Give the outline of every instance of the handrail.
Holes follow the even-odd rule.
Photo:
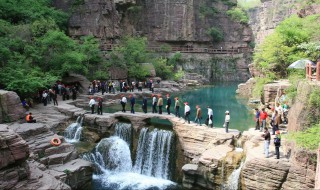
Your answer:
[[[191,53],[198,53],[217,54],[237,54],[247,52],[251,51],[250,50],[249,48],[228,49],[224,49],[204,48],[196,48],[189,46],[182,46],[184,47],[176,46],[170,46],[167,48],[160,46],[147,46],[147,50],[150,52],[172,52]],[[101,48],[102,49],[106,51],[113,51],[111,50],[119,45],[116,44],[104,44],[100,46]]]

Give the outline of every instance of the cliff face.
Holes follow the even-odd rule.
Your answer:
[[[254,40],[256,44],[260,44],[265,38],[267,36],[273,32],[276,27],[280,22],[294,14],[298,14],[300,16],[304,16],[319,13],[320,11],[320,6],[315,4],[311,5],[302,5],[303,2],[299,2],[296,0],[263,0],[262,4],[258,7],[250,10],[248,12],[250,20],[249,19],[249,24],[251,28],[254,35]]]
[[[75,10],[70,19],[69,24],[69,34],[72,36],[79,36],[91,34],[99,38],[107,43],[122,36],[129,34],[147,36],[149,41],[152,43],[166,42],[171,43],[198,45],[202,43],[206,43],[215,47],[231,48],[246,47],[251,40],[251,32],[249,28],[238,23],[231,21],[225,13],[228,9],[228,6],[219,1],[199,0],[139,0],[135,1],[91,0],[85,0],[83,4],[76,6]],[[211,44],[211,40],[207,32],[212,25],[224,31],[224,42]],[[69,5],[64,1],[64,9]],[[63,0],[56,0],[56,4],[63,4],[58,2]]]

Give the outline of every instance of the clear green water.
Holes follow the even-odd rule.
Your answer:
[[[213,119],[214,127],[222,128],[224,122],[225,112],[227,109],[230,113],[231,118],[229,128],[236,129],[243,131],[249,128],[254,126],[254,124],[252,112],[249,107],[246,106],[247,100],[243,99],[237,97],[235,92],[237,88],[237,83],[222,83],[200,88],[196,88],[179,94],[171,94],[171,98],[174,103],[174,97],[179,97],[180,103],[180,115],[183,116],[184,110],[184,106],[183,102],[188,102],[191,109],[191,115],[190,120],[193,121],[195,117],[196,105],[199,105],[202,110],[203,116],[202,122],[203,124],[207,115],[207,106],[210,106],[213,110]],[[113,113],[122,110],[120,103],[119,104],[102,108],[105,113]],[[136,99],[135,112],[142,112],[142,100]],[[151,112],[151,105],[152,101],[150,97],[148,100],[148,112]],[[126,109],[129,114],[130,112],[130,107],[128,102]],[[163,105],[163,114],[167,114],[165,107]],[[171,113],[174,114],[173,105],[171,108]],[[166,100],[164,97],[164,105],[166,104]]]

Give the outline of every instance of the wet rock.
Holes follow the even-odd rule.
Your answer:
[[[84,130],[82,133],[82,134],[84,141],[95,143],[97,143],[101,138],[97,133],[90,131]]]
[[[26,111],[22,106],[20,98],[16,93],[12,91],[0,90],[0,123],[7,122],[11,122],[16,121],[25,117],[25,111]]]
[[[193,175],[194,174],[195,174],[198,168],[198,165],[196,164],[187,164],[183,166],[182,169],[183,172],[189,174]]]

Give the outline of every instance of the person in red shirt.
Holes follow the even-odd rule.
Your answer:
[[[261,112],[260,113],[260,121],[261,123],[260,128],[260,132],[262,132],[262,131],[266,126],[266,120],[268,116],[267,111],[266,113],[265,108],[262,108]]]

